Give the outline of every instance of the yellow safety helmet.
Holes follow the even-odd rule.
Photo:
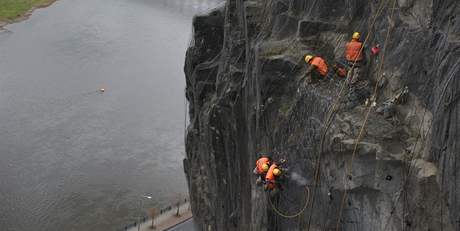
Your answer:
[[[306,55],[305,58],[305,62],[309,63],[309,62],[313,57],[313,55]]]
[[[273,173],[276,177],[277,176],[281,175],[281,170],[277,168],[276,167],[273,171]]]
[[[262,170],[265,172],[267,172],[269,168],[269,165],[267,164],[263,164],[262,166]]]
[[[361,35],[360,34],[359,32],[354,32],[352,36],[352,39],[359,39]]]

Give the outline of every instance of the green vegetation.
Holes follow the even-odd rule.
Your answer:
[[[283,100],[282,103],[279,108],[279,113],[280,111],[283,115],[287,116],[289,111],[294,105],[294,101],[289,101]]]
[[[0,0],[0,21],[7,22],[13,21],[24,16],[33,8],[46,6],[50,4],[56,0]]]

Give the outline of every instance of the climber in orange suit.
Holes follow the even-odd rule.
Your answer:
[[[360,40],[360,33],[358,32],[354,32],[352,36],[352,40],[346,44],[345,49],[345,54],[344,54],[350,68],[352,68],[352,69],[348,71],[348,79],[349,83],[353,84],[357,82],[358,81],[360,77],[361,67],[363,64],[363,44]]]
[[[257,185],[261,185],[260,184],[265,182],[265,176],[269,169],[271,164],[271,160],[270,157],[262,156],[256,162],[256,166],[254,169],[253,173],[257,175],[258,177],[257,181],[256,182]]]
[[[272,164],[267,172],[267,173],[265,177],[265,189],[268,190],[272,190],[276,188],[277,188],[277,183],[276,178],[281,175],[281,171],[276,163],[272,163]]]
[[[319,79],[326,79],[327,76],[329,71],[328,66],[326,62],[323,58],[316,56],[310,55],[306,55],[305,58],[305,62],[310,65],[306,73],[306,77],[309,77],[306,82],[311,83]]]

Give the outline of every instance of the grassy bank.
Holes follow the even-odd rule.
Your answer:
[[[0,22],[12,22],[17,21],[23,19],[28,16],[28,15],[33,9],[41,7],[45,7],[49,5],[56,0],[0,0]]]

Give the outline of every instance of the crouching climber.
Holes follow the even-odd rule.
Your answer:
[[[256,162],[256,166],[254,169],[253,173],[257,175],[258,176],[256,182],[257,185],[262,185],[260,184],[265,183],[265,177],[270,167],[271,161],[270,157],[262,156]]]
[[[360,33],[358,32],[354,32],[352,36],[352,40],[346,44],[345,49],[345,57],[350,67],[350,69],[348,72],[348,79],[349,83],[353,85],[354,84],[361,79],[360,78],[361,69],[363,65],[363,44],[360,40]]]
[[[307,83],[311,83],[316,82],[319,80],[323,80],[327,78],[328,72],[328,66],[325,60],[322,58],[318,56],[308,55],[305,56],[305,62],[310,65],[309,66],[306,73],[305,77],[307,77]]]

